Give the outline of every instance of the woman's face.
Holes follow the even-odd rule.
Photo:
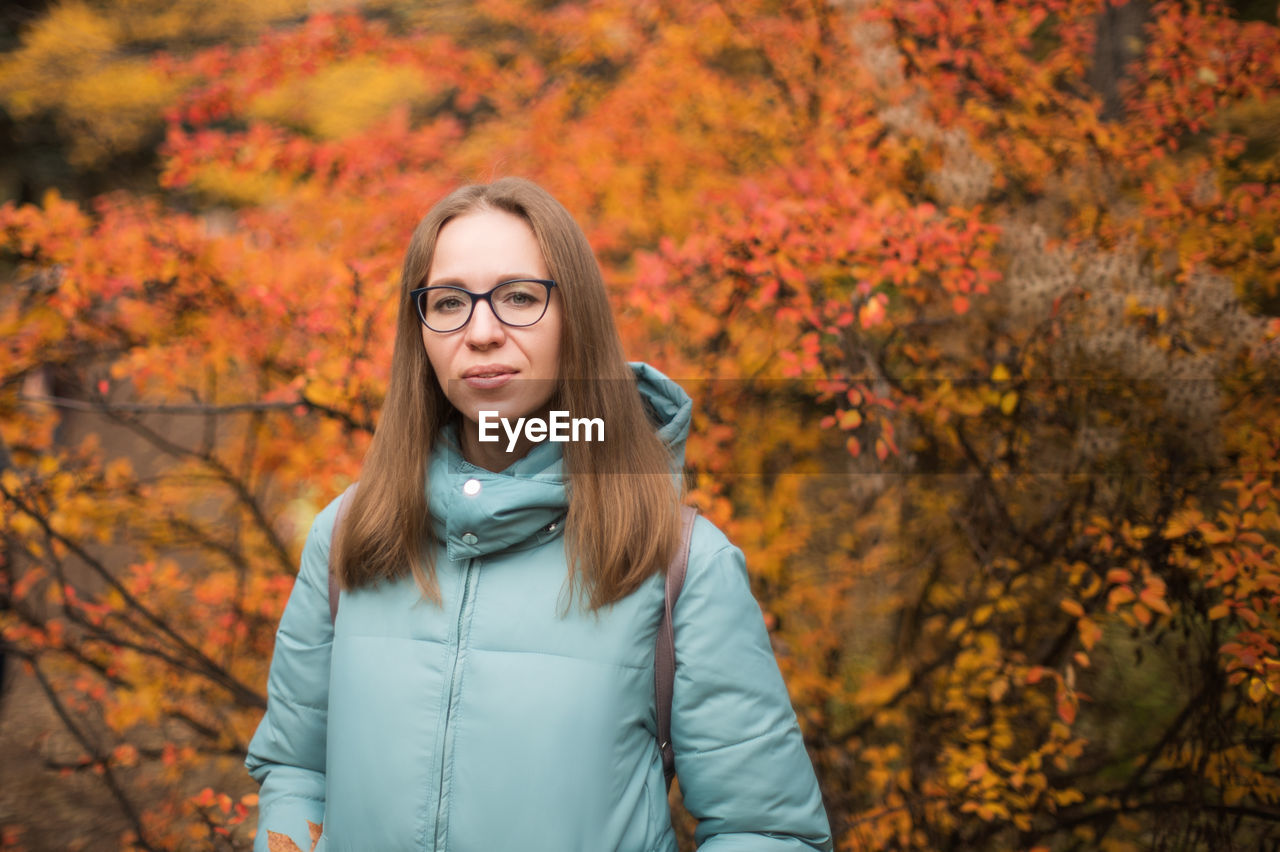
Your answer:
[[[545,315],[530,327],[511,327],[499,321],[488,303],[477,300],[468,323],[456,332],[440,333],[421,326],[426,355],[447,398],[466,420],[464,446],[472,445],[480,410],[493,411],[510,420],[544,412],[554,392],[558,374],[562,310],[558,288],[552,287]],[[478,210],[450,220],[440,229],[425,286],[452,286],[482,294],[507,281],[525,278],[550,278],[540,247],[528,223],[520,217],[501,210]]]

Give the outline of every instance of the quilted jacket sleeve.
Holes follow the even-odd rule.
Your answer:
[[[686,808],[699,820],[696,839],[702,852],[782,852],[786,850],[831,850],[830,830],[813,770],[757,604],[750,591],[743,555],[711,523],[699,518],[693,541],[686,581],[673,613],[677,660],[673,699],[672,732],[677,774]]]
[[[336,500],[316,517],[304,546],[299,573],[279,626],[268,681],[268,708],[250,743],[245,767],[260,784],[259,815],[254,852],[267,852],[268,831],[287,833],[303,851],[312,848],[307,822],[323,823],[326,794],[326,737],[330,660],[333,632],[328,600],[328,562],[329,540],[336,509]]]

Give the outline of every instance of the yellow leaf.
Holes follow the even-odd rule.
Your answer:
[[[1082,792],[1075,788],[1065,788],[1060,790],[1054,791],[1052,795],[1060,806],[1067,806],[1084,801],[1084,796]]]
[[[1119,825],[1127,831],[1135,833],[1141,831],[1142,826],[1140,822],[1132,816],[1125,814],[1118,814],[1116,818]]]
[[[411,68],[386,62],[376,57],[363,57],[334,63],[313,76],[283,83],[256,96],[249,105],[250,114],[258,118],[302,127],[325,138],[336,139],[354,134],[384,117],[396,106],[420,104],[429,94],[428,80],[420,73]]]
[[[1016,407],[1018,400],[1018,394],[1013,391],[1008,391],[1002,397],[1000,403],[1000,408],[1003,414],[1007,416],[1011,415]]]
[[[1179,538],[1186,535],[1199,523],[1203,520],[1203,516],[1196,510],[1186,510],[1175,514],[1166,525],[1163,535],[1167,539]]]

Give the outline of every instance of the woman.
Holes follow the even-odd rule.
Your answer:
[[[534,183],[510,179],[459,189],[432,208],[414,233],[404,264],[391,381],[380,424],[337,534],[333,564],[342,589],[336,620],[331,622],[327,576],[337,500],[318,515],[305,545],[299,578],[283,616],[270,675],[268,711],[250,745],[247,767],[261,785],[257,850],[266,850],[269,832],[283,832],[308,849],[308,821],[323,824],[322,851],[447,850],[454,852],[670,852],[675,848],[655,727],[654,642],[664,597],[663,572],[679,545],[679,475],[692,404],[680,388],[649,367],[625,363],[597,263],[582,232],[564,208]],[[671,727],[680,786],[704,850],[831,849],[816,780],[747,581],[742,553],[701,518],[694,527],[686,580],[674,612],[676,671]],[[554,411],[603,424],[563,443],[511,424],[554,420]]]

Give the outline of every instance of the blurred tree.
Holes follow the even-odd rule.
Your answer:
[[[86,197],[116,188],[143,190],[153,179],[153,152],[163,133],[162,110],[175,96],[182,83],[151,60],[169,52],[184,53],[215,43],[243,43],[253,40],[268,26],[299,19],[309,6],[305,0],[233,0],[211,4],[189,0],[68,0],[56,3],[32,2],[10,4],[3,14],[4,31],[0,69],[0,104],[5,114],[5,198],[36,202],[42,190],[54,185],[75,197]]]

